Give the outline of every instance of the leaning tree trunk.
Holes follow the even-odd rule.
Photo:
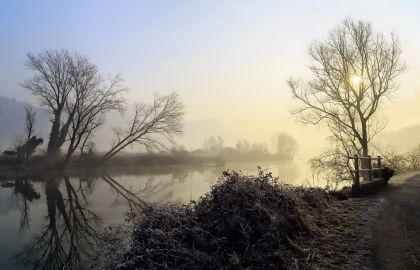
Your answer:
[[[71,142],[68,149],[65,157],[64,164],[67,165],[70,160],[71,157],[74,152],[73,142]]]
[[[78,145],[80,140],[78,141],[77,142],[75,138],[73,135],[70,139],[70,140],[66,155],[65,154],[64,165],[67,165],[69,162]]]

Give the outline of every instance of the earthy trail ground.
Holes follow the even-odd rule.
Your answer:
[[[324,233],[322,237],[311,240],[303,245],[309,247],[306,267],[296,267],[296,269],[302,268],[315,269],[364,269],[368,270],[379,269],[383,270],[420,269],[420,172],[393,176],[389,186],[378,194],[369,197],[352,199],[336,202],[325,211],[321,225]]]
[[[323,236],[310,240],[310,243],[304,243],[304,246],[311,246],[307,260],[307,267],[297,267],[294,269],[344,269],[352,270],[355,269],[374,269],[373,236],[372,228],[381,208],[381,200],[377,197],[369,197],[365,198],[357,198],[336,202],[324,212],[321,227],[323,231]]]
[[[414,174],[397,177],[390,182],[395,183],[382,195],[383,203],[380,213],[374,227],[374,235],[375,265],[374,269],[395,270],[404,269],[408,270],[415,269],[420,269],[420,171]]]

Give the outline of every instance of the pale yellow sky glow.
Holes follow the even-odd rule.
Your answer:
[[[312,41],[325,38],[330,30],[347,17],[371,21],[375,29],[386,34],[393,32],[399,37],[403,51],[402,57],[407,64],[408,70],[399,79],[400,89],[386,105],[385,114],[389,119],[387,131],[420,124],[420,22],[418,1],[292,1],[225,1],[165,2],[166,5],[141,2],[130,2],[118,4],[111,2],[80,3],[49,5],[47,11],[41,7],[25,5],[3,7],[10,15],[0,20],[4,25],[12,27],[15,31],[1,30],[2,40],[8,40],[2,46],[0,55],[4,60],[0,67],[0,79],[4,84],[0,94],[23,100],[35,102],[18,84],[29,76],[23,67],[26,52],[38,52],[46,48],[67,48],[89,56],[104,73],[121,73],[129,90],[129,101],[151,101],[154,92],[164,94],[175,90],[185,103],[187,111],[186,122],[194,122],[211,119],[221,124],[225,130],[227,144],[234,144],[237,139],[244,138],[257,142],[267,142],[273,132],[282,131],[289,133],[299,141],[301,155],[306,157],[314,154],[324,147],[323,139],[327,133],[320,128],[302,125],[295,122],[289,111],[292,104],[291,96],[286,81],[290,76],[306,79],[310,78],[307,48]],[[210,126],[208,132],[197,137],[193,131],[181,138],[180,142],[190,147],[198,147],[204,136],[217,135],[218,129],[213,133]],[[31,21],[18,22],[19,18],[33,9]],[[70,24],[75,21],[71,14],[77,14],[77,25]]]
[[[360,83],[362,83],[362,79],[361,77],[357,75],[353,75],[351,78],[351,82],[356,89],[360,86]]]

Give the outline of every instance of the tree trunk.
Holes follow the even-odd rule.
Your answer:
[[[74,151],[73,148],[73,146],[69,146],[69,148],[66,154],[64,164],[67,165]]]
[[[60,131],[61,112],[55,112],[51,130],[49,139],[47,152],[49,157],[55,157],[58,153],[58,149],[57,144],[59,139]]]
[[[56,146],[57,148],[57,153],[60,148],[61,148],[65,141],[67,134],[74,115],[74,113],[72,113],[67,120],[67,121],[61,128],[61,130],[59,130]]]
[[[70,142],[65,158],[64,164],[67,165],[70,160],[71,156],[72,156],[76,149],[75,144],[75,140],[74,136],[73,136],[70,141]]]
[[[367,124],[364,120],[362,123],[362,142],[361,140],[362,153],[363,157],[368,157],[369,155],[368,141],[367,128]],[[368,169],[370,168],[370,164],[369,164],[371,161],[367,159],[362,159],[361,164],[361,168],[364,169]],[[369,172],[363,172],[363,176],[364,180],[365,181],[369,179]]]

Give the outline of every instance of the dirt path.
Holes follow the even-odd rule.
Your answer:
[[[323,237],[316,238],[305,246],[311,246],[311,251],[314,255],[312,261],[300,268],[306,269],[329,270],[333,269],[342,270],[411,270],[415,269],[420,270],[420,172],[416,172],[392,177],[390,183],[383,191],[371,196],[335,202],[324,212],[320,223],[325,233]]]
[[[374,264],[376,269],[391,270],[408,269],[406,270],[416,269],[420,269],[420,172],[398,176],[391,179],[391,185],[379,196],[383,203],[379,215],[374,224],[373,230]]]

